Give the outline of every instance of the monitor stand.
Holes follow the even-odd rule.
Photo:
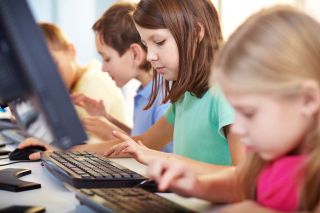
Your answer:
[[[0,190],[3,190],[15,192],[25,191],[35,189],[41,188],[41,184],[30,182],[20,180],[19,178],[26,175],[31,174],[31,170],[27,169],[11,168],[5,168],[7,169],[0,170]]]

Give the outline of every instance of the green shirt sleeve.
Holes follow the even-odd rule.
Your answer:
[[[174,125],[175,119],[175,104],[170,104],[169,108],[168,109],[164,115],[168,122],[172,125]]]

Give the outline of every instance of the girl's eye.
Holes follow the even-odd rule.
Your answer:
[[[154,42],[159,46],[160,46],[164,44],[166,40],[163,40],[159,42]]]
[[[109,62],[110,60],[110,58],[105,58],[104,60],[105,62]]]
[[[242,115],[246,118],[250,119],[254,117],[255,113],[256,112],[243,112]]]

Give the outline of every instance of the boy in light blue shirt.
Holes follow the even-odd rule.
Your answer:
[[[133,79],[138,80],[141,84],[137,91],[134,102],[134,121],[132,130],[125,125],[106,113],[102,102],[96,101],[80,94],[73,97],[74,103],[86,109],[88,113],[104,117],[108,120],[105,122],[98,117],[85,121],[86,129],[97,135],[102,139],[107,140],[114,130],[119,130],[133,136],[142,134],[148,129],[163,115],[170,105],[169,103],[162,104],[162,97],[160,94],[149,109],[143,110],[149,101],[149,97],[152,92],[152,79],[153,77],[151,64],[146,59],[146,48],[142,43],[139,35],[130,16],[129,12],[134,10],[134,5],[127,3],[120,3],[114,5],[106,11],[98,21],[92,27],[96,35],[96,48],[103,60],[102,70],[108,73],[115,82],[118,87],[122,87],[128,82]],[[172,143],[170,143],[162,149],[166,152],[172,152]]]

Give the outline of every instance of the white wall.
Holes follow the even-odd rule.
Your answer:
[[[220,10],[221,21],[223,32],[225,39],[227,39],[233,31],[251,15],[256,12],[262,9],[263,8],[272,6],[276,4],[287,4],[291,5],[296,6],[296,1],[294,0],[243,0],[239,1],[231,0],[222,0],[220,5],[221,11]]]
[[[256,12],[264,8],[273,6],[278,4],[285,5],[290,5],[308,13],[316,19],[320,21],[320,0],[243,0],[239,1],[233,0],[212,0],[215,4],[215,1],[217,5],[216,7],[220,9],[220,16],[222,28],[225,39],[227,39],[233,31],[251,15]]]
[[[302,1],[301,5],[304,11],[305,11],[319,21],[320,21],[320,1],[318,0],[305,0],[303,1]]]
[[[87,63],[90,59],[99,57],[98,56],[95,50],[94,39],[94,35],[91,28],[94,23],[100,16],[115,0],[27,0],[30,6],[37,21],[45,21],[54,23],[58,25],[66,34],[75,45],[78,53],[78,58],[80,63],[83,64]]]

